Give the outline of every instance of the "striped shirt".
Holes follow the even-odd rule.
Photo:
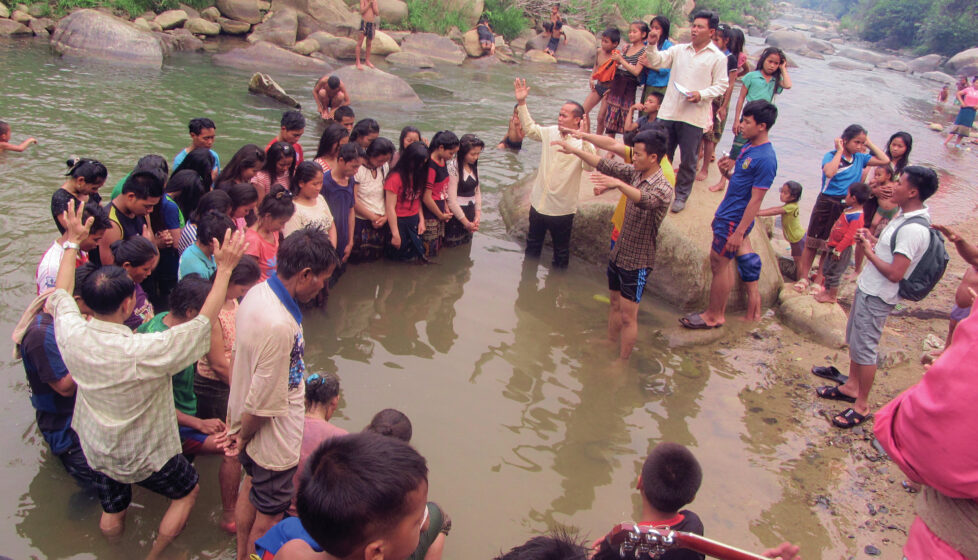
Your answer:
[[[658,231],[672,201],[673,189],[665,177],[661,169],[648,178],[643,179],[640,173],[630,165],[603,158],[597,167],[598,172],[621,180],[633,186],[641,191],[641,199],[637,203],[628,198],[626,204],[624,218],[620,234],[610,253],[610,261],[623,270],[637,270],[645,268],[652,268],[656,252]]]

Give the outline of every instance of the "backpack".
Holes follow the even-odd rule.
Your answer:
[[[897,227],[891,238],[891,252],[895,251],[897,236],[901,228],[913,222],[927,227],[930,237],[928,247],[914,269],[910,276],[900,280],[898,294],[901,298],[913,301],[920,301],[929,294],[944,275],[949,260],[949,256],[944,245],[944,239],[938,231],[931,228],[928,220],[921,215],[909,218]]]

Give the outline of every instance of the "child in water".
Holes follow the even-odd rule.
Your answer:
[[[783,235],[790,246],[792,259],[796,259],[800,257],[804,247],[805,230],[799,218],[800,212],[798,203],[802,195],[803,189],[802,185],[795,181],[788,181],[781,186],[780,193],[780,200],[784,205],[760,210],[757,217],[770,216],[781,216],[781,224]]]
[[[521,150],[523,141],[525,137],[525,133],[522,128],[518,113],[518,105],[516,105],[508,124],[508,130],[501,142],[497,145],[497,149],[509,149],[517,152]]]
[[[274,184],[269,193],[261,202],[258,207],[258,219],[254,226],[246,231],[245,238],[248,244],[247,254],[254,256],[258,261],[261,272],[261,281],[265,281],[276,269],[277,263],[277,254],[282,230],[295,212],[292,193],[281,184]]]
[[[20,152],[24,152],[31,144],[37,144],[37,140],[31,136],[19,144],[10,143],[11,135],[11,128],[9,124],[3,121],[0,121],[0,153],[5,151]]]

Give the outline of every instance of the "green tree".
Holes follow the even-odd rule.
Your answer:
[[[978,45],[978,27],[976,23],[978,19],[978,4],[973,0],[934,0],[921,27],[919,40],[922,50],[948,55],[952,55],[964,50]]]
[[[927,13],[933,0],[870,0],[872,5],[867,9],[861,23],[860,37],[871,42],[878,42],[887,47],[896,48],[911,46],[917,43],[916,37],[922,22],[922,15]]]

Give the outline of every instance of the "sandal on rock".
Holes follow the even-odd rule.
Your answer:
[[[683,317],[679,318],[679,321],[682,326],[688,329],[697,330],[704,330],[722,327],[722,324],[712,325],[707,324],[702,318],[701,313],[692,313]]]
[[[800,293],[806,293],[811,285],[811,282],[807,279],[801,279],[796,282],[793,286],[794,290]]]
[[[837,427],[844,429],[850,429],[856,426],[860,425],[873,415],[872,414],[862,415],[858,413],[852,408],[848,408],[843,413],[832,419],[832,423]],[[840,416],[843,420],[839,420]]]
[[[838,369],[833,366],[813,366],[811,370],[812,374],[837,383],[841,385],[848,381],[848,376],[841,373]]]
[[[816,389],[817,396],[824,399],[841,401],[845,402],[854,403],[856,399],[841,392],[837,386],[823,386]]]

